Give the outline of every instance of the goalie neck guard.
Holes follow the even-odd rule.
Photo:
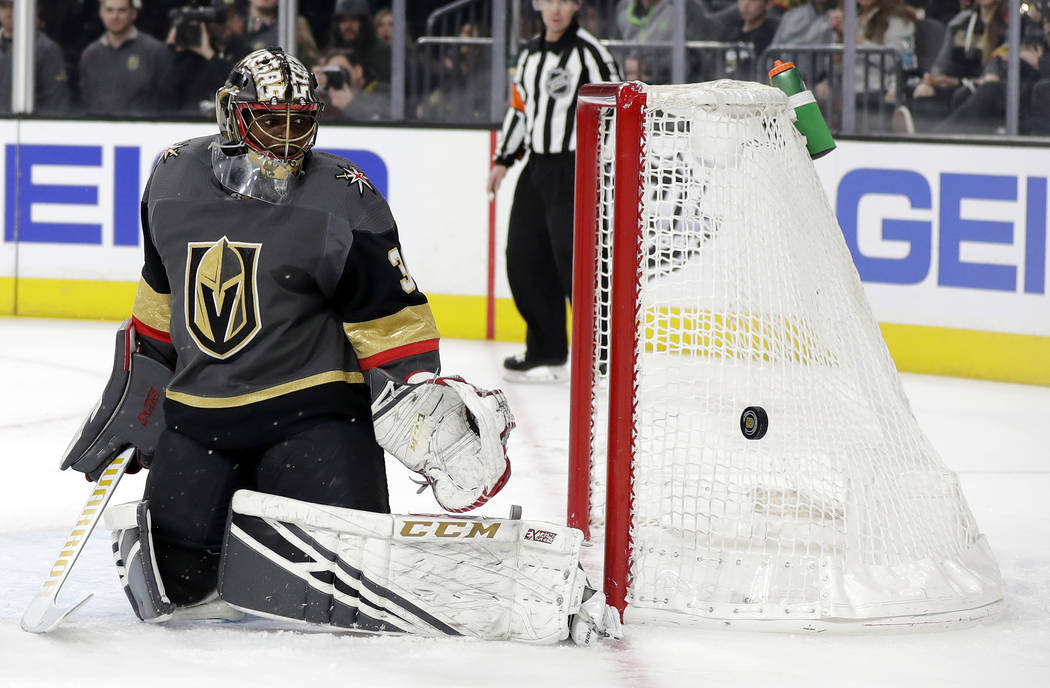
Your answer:
[[[316,78],[298,59],[275,47],[255,50],[236,64],[224,84],[216,93],[216,115],[222,141],[212,146],[212,165],[215,176],[228,191],[276,204],[286,202],[289,186],[302,172],[304,158],[315,143],[319,117],[322,107],[315,94]]]

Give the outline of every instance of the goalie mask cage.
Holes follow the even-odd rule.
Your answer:
[[[805,145],[792,122],[784,93],[755,83],[723,81],[694,85],[594,84],[582,88],[578,103],[574,304],[570,435],[569,524],[604,542],[604,592],[628,619],[781,630],[943,626],[977,621],[999,611],[1003,594],[998,566],[963,497],[956,475],[943,464],[917,424]]]

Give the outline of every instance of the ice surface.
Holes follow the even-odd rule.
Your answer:
[[[20,631],[18,618],[46,575],[89,490],[82,476],[56,468],[70,437],[100,393],[108,373],[115,323],[0,318],[0,449],[6,470],[0,517],[0,688],[38,686],[179,686],[393,686],[646,686],[871,686],[875,687],[1050,686],[1050,445],[1043,436],[1050,418],[1050,388],[906,375],[903,382],[921,424],[949,466],[957,471],[974,514],[997,556],[1007,587],[1007,611],[994,623],[951,632],[874,635],[793,635],[629,626],[625,640],[591,649],[396,637],[369,637],[294,630],[262,619],[226,624],[144,625],[135,619],[118,584],[105,530],[96,531],[59,598],[65,603],[91,591],[96,597],[51,634],[36,636]],[[515,473],[507,488],[479,512],[504,517],[512,504],[523,504],[526,517],[564,522],[565,504],[568,386],[521,386],[499,381],[500,360],[518,349],[514,344],[445,340],[442,348],[445,372],[460,374],[480,386],[503,386],[519,422],[509,444]],[[388,465],[394,510],[431,513],[437,509],[428,493],[417,495],[406,470],[395,462]],[[142,474],[124,478],[113,503],[138,499],[145,480]]]

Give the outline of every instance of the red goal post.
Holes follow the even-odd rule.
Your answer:
[[[637,266],[637,249],[631,241],[637,234],[638,205],[641,199],[641,141],[645,96],[638,83],[617,84],[610,83],[583,85],[577,100],[577,153],[575,207],[575,227],[583,229],[597,227],[601,200],[602,164],[599,153],[601,118],[616,108],[616,137],[625,144],[616,148],[615,216],[620,219],[624,237],[614,249],[617,264]],[[592,307],[598,287],[598,245],[593,231],[576,231],[574,241],[573,303],[579,305],[574,310],[572,328],[570,422],[569,525],[580,529],[590,537],[592,409],[597,366],[598,322],[602,314]],[[614,357],[607,362],[610,386],[630,385],[633,369],[633,353],[636,349],[635,308],[636,270],[625,269],[610,287],[617,292],[619,309],[608,314],[611,325],[609,335],[616,333],[617,343],[608,342]],[[631,475],[629,450],[633,419],[631,394],[610,395],[609,447],[620,448],[619,456],[610,456],[608,465],[616,467],[609,475],[607,495],[629,495]],[[610,538],[605,545],[605,589],[609,602],[623,611],[628,561],[623,543]],[[611,530],[627,532],[630,506],[623,499],[607,498],[606,522]]]

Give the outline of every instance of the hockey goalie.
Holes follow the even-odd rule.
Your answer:
[[[410,274],[389,207],[362,171],[345,159],[313,150],[321,109],[314,77],[297,58],[273,48],[253,52],[237,64],[215,98],[220,134],[177,143],[162,153],[140,203],[145,260],[131,317],[119,335],[113,378],[62,463],[97,479],[117,452],[134,445],[141,464],[149,468],[142,501],[108,508],[103,521],[113,533],[117,570],[136,615],[146,622],[199,618],[235,618],[243,612],[363,631],[557,642],[571,635],[579,642],[618,632],[618,619],[587,585],[579,565],[580,531],[551,524],[508,519],[390,515],[383,450],[420,475],[446,513],[458,514],[482,505],[503,487],[511,474],[505,446],[515,422],[504,395],[440,373],[438,334],[428,303]],[[142,423],[141,404],[155,389],[164,389],[162,404]]]

